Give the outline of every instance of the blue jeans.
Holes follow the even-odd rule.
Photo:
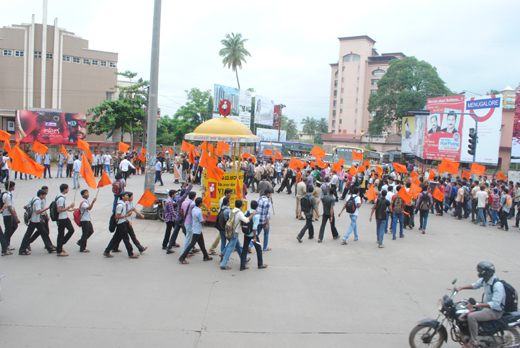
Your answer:
[[[184,253],[189,245],[190,245],[192,238],[193,235],[192,224],[185,224],[186,232],[186,237],[181,255],[184,254]]]
[[[109,177],[111,173],[111,168],[110,164],[106,164],[104,165],[105,171],[105,172]]]
[[[76,189],[76,185],[79,188],[80,187],[79,182],[79,172],[74,172],[73,177],[73,189]]]
[[[476,224],[477,224],[480,222],[478,221],[482,221],[483,225],[486,226],[486,220],[484,216],[484,208],[478,208],[478,214],[475,223]]]
[[[355,239],[358,239],[357,226],[357,220],[358,216],[356,215],[352,215],[351,213],[350,217],[351,219],[351,223],[348,230],[344,236],[343,240],[344,238],[346,241],[351,234],[353,231],[354,233]]]
[[[238,239],[238,233],[235,232],[234,238],[229,239],[229,237],[227,240],[228,242],[225,248],[224,252],[224,256],[220,266],[223,267],[227,267],[228,260],[231,255],[233,251],[233,249],[235,249],[239,256],[239,260],[240,260],[242,252],[242,248],[239,240]]]
[[[160,185],[164,185],[162,179],[161,175],[161,171],[156,171],[155,174],[156,172],[155,176],[155,180],[154,184],[155,183],[158,181],[162,184]]]
[[[113,208],[112,212],[114,213],[117,205],[118,200],[118,196],[114,194]]]
[[[50,178],[51,178],[50,165],[51,164],[44,164],[44,171],[43,175],[45,175],[42,177],[46,178],[46,173],[48,173],[49,177]]]
[[[259,236],[262,231],[264,232],[263,251],[265,251],[268,249],[268,245],[270,226],[266,230],[266,224],[259,224],[257,228],[257,236]]]
[[[340,193],[343,192],[344,181],[342,180],[340,180],[339,183],[339,191]]]
[[[63,164],[59,164],[58,167],[58,169],[56,177],[60,177],[61,178],[62,176]]]
[[[498,210],[494,209],[492,209],[492,225],[494,225],[499,221],[498,216]]]
[[[386,219],[384,220],[377,220],[376,218],[376,232],[378,244],[381,245],[383,244],[384,233],[384,229],[386,224]]]
[[[219,232],[221,239],[221,254],[224,255],[225,250],[227,242],[227,240],[225,236],[225,230],[219,230]]]
[[[390,222],[390,226],[392,229],[393,221],[393,216],[391,212],[386,212],[385,233],[389,232],[388,231],[388,226]]]
[[[399,234],[402,238],[403,234],[403,227],[404,213],[396,214],[397,213],[392,213],[392,217],[393,217],[392,221],[392,225],[393,237],[395,240],[396,236],[397,222],[399,222],[400,228],[400,234]]]
[[[420,210],[420,229],[422,230],[426,230],[427,223],[429,212],[429,210]]]
[[[281,182],[281,172],[276,172],[277,185],[278,184],[282,183]]]

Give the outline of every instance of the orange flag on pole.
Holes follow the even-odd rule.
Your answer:
[[[326,152],[325,150],[320,148],[316,146],[313,146],[315,147],[311,150],[310,155],[314,155],[317,159],[320,158],[320,159],[326,156]]]
[[[484,175],[484,173],[486,169],[486,167],[482,165],[476,164],[478,163],[473,163],[471,167],[470,173],[473,174],[480,175]]]
[[[273,150],[269,149],[265,149],[264,154],[267,156],[272,156],[273,154]]]
[[[441,163],[439,167],[442,168],[442,172],[445,172],[450,173],[456,175],[458,171],[460,163],[459,163],[443,158]]]
[[[180,178],[181,176],[176,166],[175,165],[173,166],[174,172],[174,178],[175,180]]]
[[[39,177],[43,177],[44,166],[41,165],[35,162],[31,159],[17,146],[12,149],[12,165],[11,169],[18,172]]]
[[[102,171],[102,175],[98,183],[97,187],[98,189],[105,186],[112,184],[111,180],[109,178],[104,170]]]
[[[67,157],[69,156],[64,146],[65,145],[61,145],[61,153],[62,153]]]
[[[48,148],[44,145],[37,141],[34,141],[33,145],[32,146],[32,150],[43,156],[47,152]]]
[[[412,183],[409,192],[409,194],[412,198],[417,199],[418,196],[422,191],[421,187],[419,185]]]
[[[118,151],[124,152],[125,153],[129,150],[130,146],[131,145],[128,145],[122,142],[119,142],[119,146]]]
[[[9,142],[10,137],[10,133],[6,132],[2,130],[0,130],[0,141]]]
[[[208,165],[207,172],[207,178],[209,179],[213,179],[220,183],[221,182],[225,172],[216,166],[216,165],[212,163]]]
[[[357,151],[352,151],[352,159],[355,160],[361,161],[363,160],[363,156],[362,153],[356,152]]]
[[[201,149],[205,151],[207,151],[214,155],[214,149],[213,145],[212,145],[206,141],[204,141],[200,146]]]
[[[433,167],[430,171],[428,178],[429,181],[433,181],[436,175],[435,170],[434,172]]]
[[[366,192],[365,194],[369,201],[375,201],[377,199],[377,195],[374,189],[373,184],[371,184],[369,188]]]
[[[365,160],[363,164],[366,168],[367,169],[369,169],[371,167],[371,163],[369,161]]]
[[[497,172],[497,180],[508,180],[508,177],[504,174],[500,172]]]
[[[357,174],[357,168],[355,166],[351,166],[349,170],[349,174],[354,176],[355,175]]]
[[[408,192],[406,191],[405,187],[401,187],[401,188],[397,195],[403,199],[408,205],[412,199],[412,198]]]
[[[143,148],[141,148],[141,153],[143,154],[147,154],[147,151]]]
[[[383,171],[381,166],[376,166],[376,169],[377,173],[382,174]]]
[[[96,187],[96,180],[93,172],[92,171],[91,167],[86,158],[85,154],[82,155],[82,160],[80,172],[80,175],[82,175],[88,186],[95,190]]]
[[[466,171],[462,171],[462,173],[461,177],[463,178],[470,179],[471,175],[470,172]]]
[[[138,159],[142,162],[146,162],[146,158],[142,153],[139,157],[138,155]]]
[[[442,202],[444,198],[444,194],[440,191],[438,187],[435,187],[432,197],[437,200]]]
[[[80,139],[78,139],[78,148],[83,150],[87,152],[87,158],[92,162],[93,162],[93,158],[91,153],[89,145],[87,142]]]
[[[215,165],[217,164],[217,160],[216,159],[211,157],[206,151],[203,151],[203,153],[199,162],[199,166],[204,168],[207,169],[210,164],[214,164]]]
[[[192,147],[194,147],[194,145],[190,144],[183,140],[182,143],[181,151],[188,152],[189,152]]]
[[[338,161],[337,163],[333,163],[332,168],[332,170],[336,172],[336,173],[340,172],[342,167]]]
[[[283,158],[281,154],[279,152],[275,151],[275,159],[279,160],[283,160]]]
[[[189,152],[189,156],[188,161],[193,164],[195,164],[195,156],[194,152],[195,148],[193,147],[192,147]]]
[[[414,171],[412,171],[410,175],[411,179],[412,178],[418,177],[418,173]]]
[[[413,187],[413,185],[418,185],[418,186],[422,184],[420,180],[419,181],[418,177],[413,177],[411,181]]]
[[[209,189],[210,188],[206,188],[206,193],[205,197],[203,201],[204,206],[205,205],[208,212],[208,215],[211,211],[211,193]]]
[[[5,141],[4,144],[4,150],[8,152],[10,152],[12,149],[9,141]]]
[[[238,175],[237,174],[236,181],[236,195],[238,200],[239,198],[239,200],[243,199],[242,192],[240,185],[240,183]]]
[[[145,207],[149,207],[151,205],[155,202],[156,198],[147,188],[146,190],[141,198],[139,199],[138,204],[139,204]]]
[[[217,142],[217,152],[221,154],[222,155],[224,153],[229,151],[229,149],[230,145],[226,143],[222,142],[218,141],[220,142]]]
[[[392,163],[395,169],[398,173],[406,173],[408,172],[405,165],[393,162]]]

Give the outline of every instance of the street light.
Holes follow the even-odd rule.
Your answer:
[[[283,108],[287,107],[285,106],[287,105],[281,104],[279,105],[280,111],[280,120],[278,130],[279,131],[278,134],[278,141],[280,141],[281,131],[282,115]]]

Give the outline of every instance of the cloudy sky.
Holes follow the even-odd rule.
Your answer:
[[[182,1],[164,0],[162,9],[159,105],[164,114],[172,115],[186,100],[184,90],[194,87],[204,90],[213,89],[214,83],[236,87],[236,80],[233,72],[223,67],[218,53],[221,47],[220,41],[229,32],[241,33],[248,40],[246,47],[252,55],[239,74],[242,88],[253,88],[260,94],[288,107],[283,112],[298,121],[307,116],[318,118],[328,117],[329,103],[330,63],[338,61],[339,49],[338,37],[361,35],[367,35],[375,40],[378,52],[401,52],[433,64],[449,88],[455,91],[465,90],[481,94],[491,89],[502,89],[509,85],[515,88],[520,82],[520,20],[520,0],[481,1],[445,0],[429,1],[380,1],[358,2],[346,1],[298,2],[285,0],[271,1]],[[48,23],[58,18],[60,26],[90,41],[90,49],[119,52],[118,69],[135,71],[146,80],[149,76],[153,12],[153,0],[93,0],[87,1],[49,0]],[[43,0],[0,0],[0,26],[30,22],[32,13],[36,15],[37,22],[41,24]]]

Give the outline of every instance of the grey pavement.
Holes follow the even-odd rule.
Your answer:
[[[264,262],[270,266],[264,270],[257,270],[253,252],[250,270],[240,272],[236,252],[230,259],[231,271],[220,271],[218,260],[203,263],[200,255],[188,259],[189,265],[178,264],[179,250],[167,256],[161,248],[165,225],[159,221],[134,220],[134,228],[141,243],[150,248],[136,260],[128,259],[125,251],[110,259],[101,256],[112,235],[107,230],[113,199],[110,186],[100,189],[98,202],[92,212],[95,232],[88,242],[89,254],[80,253],[76,243],[82,233],[75,224],[76,233],[65,247],[70,256],[62,259],[44,250],[41,240],[34,241],[30,257],[16,255],[26,226],[20,225],[11,243],[16,247],[15,255],[0,258],[0,272],[8,275],[1,281],[3,301],[0,305],[0,344],[4,347],[188,347],[381,347],[408,347],[408,334],[419,320],[437,316],[436,303],[450,289],[452,279],[458,277],[460,286],[476,280],[476,264],[484,259],[493,262],[498,270],[497,275],[520,289],[518,246],[520,233],[515,227],[506,232],[490,226],[485,228],[449,217],[430,216],[426,235],[420,234],[417,229],[405,231],[405,238],[392,241],[389,234],[385,235],[385,249],[376,248],[375,222],[368,222],[370,205],[362,204],[358,224],[360,239],[354,243],[352,235],[347,246],[341,246],[341,239],[333,240],[328,226],[323,244],[316,243],[319,223],[314,222],[316,238],[298,243],[295,237],[305,222],[294,217],[295,195],[275,194],[269,245],[273,250],[264,253]],[[58,193],[58,187],[63,181],[72,184],[72,179],[52,179],[16,180],[15,203],[20,216],[23,206],[42,184],[50,187],[48,202]],[[127,189],[134,192],[136,202],[143,193],[144,176],[131,177]],[[345,212],[337,221],[337,229],[343,236],[351,221]],[[203,227],[207,248],[218,234],[213,227]],[[165,186],[156,189],[178,188],[171,174],[163,175]],[[481,297],[481,290],[460,293],[457,298]],[[56,225],[51,222],[51,239],[56,240]],[[460,347],[452,341],[445,347]],[[257,198],[257,194],[249,193],[249,200]],[[75,197],[72,189],[67,201]],[[184,237],[182,233],[178,240],[182,244]],[[76,205],[81,201],[78,193]]]

